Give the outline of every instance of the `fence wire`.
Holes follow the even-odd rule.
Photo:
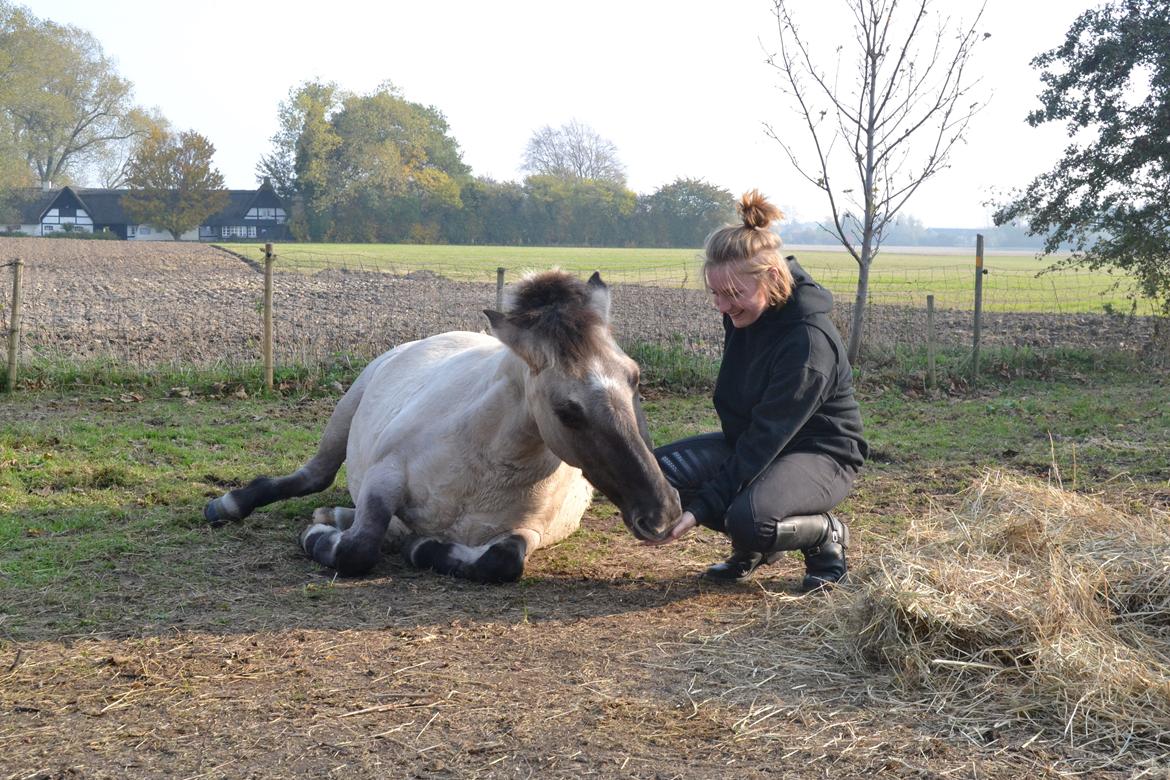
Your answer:
[[[138,368],[254,364],[261,359],[263,267],[209,245],[0,238],[0,264],[25,261],[20,362],[101,360]],[[362,254],[309,252],[278,246],[274,277],[275,361],[280,365],[368,359],[400,343],[447,330],[487,330],[484,310],[497,306],[497,270],[491,262],[417,265],[374,262]],[[1073,272],[1044,275],[997,269],[994,256],[986,261],[981,343],[989,347],[1144,349],[1155,336],[1156,318],[1149,303],[1126,306],[1124,291],[1104,290],[1099,277]],[[692,261],[599,269],[613,290],[613,329],[621,342],[669,350],[682,358],[718,358],[723,343],[720,321],[698,280],[698,256]],[[923,347],[928,336],[926,297],[935,296],[934,341],[940,349],[972,346],[974,270],[946,268],[885,272],[875,263],[868,299],[864,346],[868,353]],[[850,326],[856,275],[808,263],[805,267],[837,296],[834,319],[847,338]],[[534,250],[531,264],[507,268],[505,282],[516,282],[523,270],[547,267]],[[595,268],[560,265],[584,275]],[[9,322],[5,293],[1,321]]]

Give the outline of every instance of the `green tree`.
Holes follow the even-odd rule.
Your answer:
[[[157,128],[152,130],[127,167],[127,186],[131,189],[122,199],[123,208],[131,221],[166,229],[176,241],[186,232],[200,225],[205,218],[226,207],[229,198],[222,175],[212,165],[214,147],[205,137],[191,130],[176,135]]]
[[[82,169],[105,158],[112,143],[127,139],[139,132],[130,82],[122,78],[93,35],[78,28],[38,19],[26,9],[0,0],[0,130],[11,139],[9,153],[17,155],[41,182],[63,181],[79,174]]]
[[[670,184],[662,186],[645,200],[645,240],[656,245],[676,247],[700,247],[712,231],[732,221],[735,215],[735,198],[730,191],[699,179],[679,178]]]
[[[310,81],[292,89],[287,101],[281,103],[278,114],[279,130],[272,138],[273,151],[262,157],[257,167],[258,178],[269,178],[278,194],[294,206],[289,228],[295,237],[302,240],[320,241],[326,239],[330,230],[334,198],[330,191],[329,168],[341,142],[330,122],[330,117],[339,109],[342,93],[334,82]]]
[[[1163,0],[1115,0],[1078,16],[1061,45],[1032,59],[1033,66],[1042,70],[1041,106],[1026,118],[1033,127],[1049,122],[1066,122],[1071,142],[1053,169],[1039,176],[996,211],[995,222],[1000,225],[1022,218],[1028,221],[1030,234],[1045,236],[1045,253],[1051,253],[1066,241],[1073,249],[1071,256],[1054,264],[1120,269],[1135,278],[1143,294],[1161,301],[1163,312],[1170,314],[1170,149],[1170,6]]]
[[[526,197],[524,186],[514,181],[498,182],[488,178],[475,178],[465,182],[460,194],[461,208],[448,210],[443,221],[443,234],[446,240],[453,243],[503,245],[520,245],[526,243],[525,205]]]
[[[393,85],[385,82],[369,95],[346,93],[331,83],[308,82],[294,89],[280,110],[280,129],[273,139],[273,151],[261,160],[257,172],[270,177],[279,193],[299,204],[299,213],[292,226],[296,237],[318,240],[406,241],[439,239],[446,214],[461,207],[460,190],[471,174],[442,114],[437,109],[405,100]]]
[[[469,177],[469,168],[462,162],[457,143],[450,137],[446,120],[437,109],[405,100],[393,86],[386,82],[370,95],[348,95],[331,121],[339,143],[331,164],[331,185],[339,208],[344,210],[347,229],[353,234],[377,236],[376,240],[424,241],[438,236],[438,215],[446,208],[459,208],[461,182]]]
[[[630,217],[635,213],[636,195],[620,183],[599,179],[583,179],[571,182],[566,207],[570,218],[566,227],[566,243],[587,246],[619,246],[631,243]]]

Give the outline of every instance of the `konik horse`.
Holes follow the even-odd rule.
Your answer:
[[[378,562],[388,532],[410,565],[483,582],[518,580],[530,552],[561,540],[575,531],[596,487],[619,508],[626,526],[641,540],[663,539],[681,512],[677,492],[666,482],[652,453],[638,390],[639,368],[618,346],[609,331],[609,291],[596,272],[586,283],[560,270],[524,278],[514,289],[506,314],[485,310],[495,336],[455,331],[400,345],[372,361],[340,400],[328,423],[316,454],[295,473],[276,478],[261,477],[208,503],[203,514],[212,525],[246,517],[256,508],[285,498],[319,492],[329,487],[344,460],[353,507],[320,508],[300,538],[302,549],[316,561],[345,575],[365,574]]]

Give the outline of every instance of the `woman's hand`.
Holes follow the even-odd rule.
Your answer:
[[[694,528],[697,524],[696,518],[688,511],[684,511],[682,515],[670,532],[668,536],[660,540],[644,540],[643,544],[649,546],[662,546],[676,541]]]

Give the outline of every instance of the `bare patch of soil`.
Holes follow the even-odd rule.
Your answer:
[[[141,367],[174,363],[203,365],[257,361],[262,331],[263,276],[257,268],[222,250],[200,244],[109,242],[0,238],[0,259],[20,257],[26,262],[22,338],[25,352],[76,359],[105,358]],[[479,283],[455,282],[425,271],[401,275],[330,268],[314,274],[277,272],[274,295],[276,356],[280,362],[314,362],[342,355],[371,357],[396,344],[446,330],[485,330],[484,308],[495,307],[495,278]],[[619,283],[614,290],[614,330],[621,339],[673,345],[717,356],[722,346],[722,329],[703,292]],[[1079,314],[986,314],[980,341],[987,346],[1139,348],[1151,339],[1153,318]],[[920,346],[926,334],[926,311],[906,307],[870,305],[869,320],[872,346]],[[934,317],[938,344],[969,347],[973,333],[970,313],[939,309]],[[834,314],[843,332],[847,332],[851,303],[842,299]]]
[[[704,586],[693,576],[703,562],[723,555],[722,544],[706,534],[666,551],[636,546],[603,507],[586,520],[586,536],[596,556],[540,552],[522,584],[485,587],[407,569],[396,559],[386,559],[371,578],[334,581],[291,550],[293,530],[259,516],[248,546],[224,545],[220,562],[233,576],[191,586],[185,606],[174,589],[134,590],[126,609],[85,635],[54,636],[48,624],[0,647],[0,763],[6,777],[461,777],[849,777],[875,773],[892,777],[1044,777],[1063,757],[1026,743],[1028,734],[1001,734],[984,746],[953,735],[910,703],[889,699],[890,681],[847,669],[817,625],[827,621],[834,599],[791,595],[801,564],[787,559],[750,586],[727,588]],[[775,637],[786,637],[784,657],[775,657]]]

